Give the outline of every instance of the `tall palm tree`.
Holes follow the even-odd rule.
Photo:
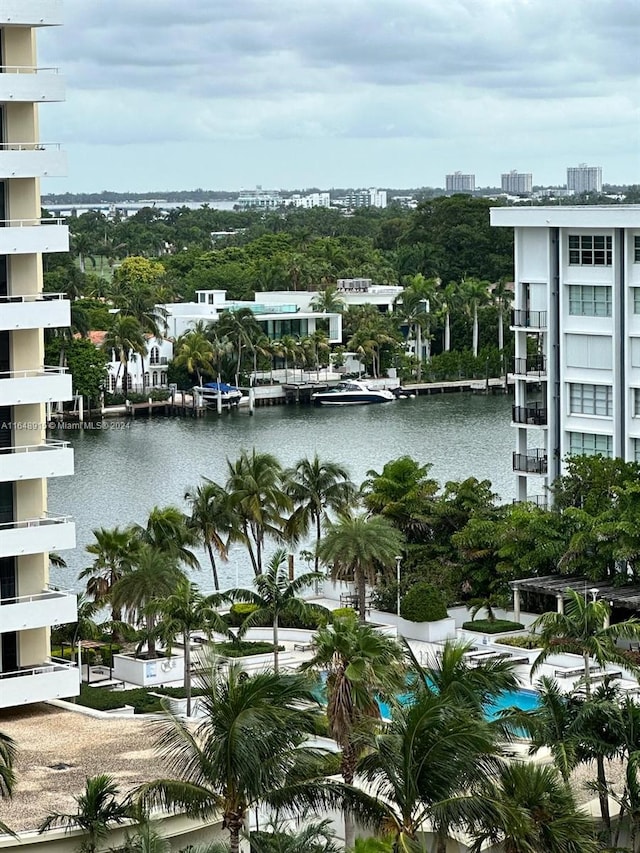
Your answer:
[[[226,488],[230,495],[230,503],[236,514],[243,541],[247,548],[255,575],[261,575],[265,537],[270,536],[280,540],[283,536],[285,521],[283,513],[291,508],[291,500],[282,489],[283,471],[276,457],[271,454],[256,452],[255,447],[250,454],[245,449],[234,463],[227,461],[229,475]]]
[[[336,845],[331,820],[305,822],[296,832],[284,831],[279,828],[277,823],[271,827],[270,831],[253,834],[251,838],[251,853],[340,853],[341,848]]]
[[[157,725],[159,751],[173,777],[155,780],[139,789],[139,797],[145,804],[182,809],[189,815],[201,817],[222,814],[224,827],[229,831],[231,853],[238,853],[240,835],[247,813],[260,802],[300,813],[309,807],[316,808],[330,799],[333,786],[321,777],[326,768],[317,751],[303,745],[314,729],[319,712],[312,707],[315,701],[310,683],[301,675],[288,675],[265,672],[248,676],[237,663],[231,663],[225,676],[219,673],[213,660],[199,678],[200,693],[199,702],[204,718],[194,731],[187,723],[169,712]]]
[[[550,766],[540,766],[527,762],[512,761],[501,767],[497,783],[489,787],[486,794],[488,802],[495,805],[489,822],[481,821],[472,833],[474,841],[469,853],[478,853],[485,848],[486,843],[500,844],[505,853],[589,853],[595,853],[602,848],[595,842],[593,821],[585,812],[577,807],[571,790],[562,780],[556,769]]]
[[[276,550],[267,563],[266,571],[254,579],[255,590],[235,588],[227,591],[225,597],[232,601],[246,602],[254,605],[257,609],[246,618],[241,629],[241,634],[255,625],[259,625],[267,619],[272,623],[273,631],[274,672],[279,672],[279,621],[284,612],[305,619],[311,612],[311,608],[299,595],[321,576],[315,572],[307,572],[290,581],[287,566],[287,551],[281,548]]]
[[[250,308],[240,308],[233,311],[224,310],[218,321],[218,332],[221,337],[226,337],[232,344],[236,353],[235,384],[239,384],[239,376],[241,372],[243,351],[253,346],[253,341],[259,338],[262,330]]]
[[[444,317],[444,325],[443,348],[444,352],[449,352],[451,348],[451,314],[455,312],[460,306],[461,302],[461,289],[457,282],[451,281],[442,289],[440,299],[440,310]]]
[[[430,823],[436,836],[436,853],[444,853],[448,836],[452,827],[463,827],[485,815],[489,821],[494,812],[480,788],[497,769],[500,749],[496,741],[496,730],[471,708],[427,691],[417,693],[411,705],[395,707],[391,720],[384,731],[372,736],[368,752],[358,761],[357,772],[364,782],[366,792],[349,787],[345,795],[370,813],[378,812],[380,826],[393,835],[396,851],[419,851],[418,836],[426,822]]]
[[[491,298],[493,303],[496,307],[498,315],[498,347],[501,353],[504,348],[504,317],[514,296],[513,290],[510,288],[505,280],[501,280],[492,286],[491,291]]]
[[[302,671],[312,670],[318,677],[326,673],[327,713],[331,733],[341,750],[341,773],[346,784],[353,785],[358,754],[358,742],[362,737],[363,731],[382,722],[378,698],[390,698],[405,685],[405,669],[402,649],[395,641],[369,626],[348,618],[337,618],[331,627],[321,628],[313,637],[313,657],[302,665]],[[345,813],[345,846],[353,843],[353,826]]]
[[[311,301],[310,305],[313,311],[325,313],[342,313],[345,307],[345,301],[338,291],[337,284],[329,283],[317,293],[317,294]]]
[[[564,592],[568,600],[563,613],[544,613],[532,624],[532,629],[536,634],[542,650],[534,662],[531,672],[532,676],[549,657],[555,654],[572,653],[582,655],[584,663],[584,683],[587,700],[591,695],[591,658],[602,668],[611,663],[633,670],[638,670],[622,649],[616,645],[618,639],[640,641],[640,621],[634,618],[610,625],[610,605],[604,600],[589,601],[575,590],[569,588]]]
[[[489,300],[489,283],[475,278],[467,278],[462,283],[462,293],[473,322],[473,337],[472,342],[474,358],[478,356],[479,339],[478,312],[479,307],[487,304]]]
[[[431,318],[435,311],[435,303],[440,285],[440,279],[427,279],[419,272],[411,278],[396,302],[402,319],[408,326],[416,341],[416,354],[418,361],[418,381],[420,381],[420,374],[423,358],[423,350],[427,361],[430,359],[431,343]]]
[[[86,588],[87,595],[99,606],[109,602],[111,607],[111,620],[115,627],[122,619],[121,611],[110,602],[110,596],[113,586],[131,567],[132,559],[137,545],[131,528],[122,529],[117,526],[111,529],[99,528],[92,530],[95,541],[86,546],[86,551],[95,556],[93,564],[80,572],[79,580],[87,579]]]
[[[146,342],[142,328],[137,318],[119,313],[114,316],[112,327],[108,330],[101,348],[108,353],[115,352],[116,358],[120,362],[116,376],[116,384],[122,369],[122,393],[126,396],[128,389],[128,366],[130,361],[139,355],[143,357],[146,352]]]
[[[137,550],[130,570],[117,581],[111,590],[111,598],[116,608],[122,609],[131,624],[143,624],[145,629],[145,638],[147,642],[147,657],[154,660],[157,656],[156,649],[156,628],[158,619],[159,599],[171,595],[185,576],[179,569],[176,557],[149,544],[145,543]]]
[[[16,781],[14,766],[17,754],[17,748],[15,743],[12,738],[0,731],[0,800],[3,798],[9,798],[12,796]],[[14,835],[13,831],[0,820],[0,832]]]
[[[135,816],[135,809],[129,800],[119,800],[120,791],[113,777],[105,774],[87,778],[84,792],[74,798],[78,809],[73,813],[53,812],[41,824],[38,831],[42,833],[56,826],[63,826],[68,832],[79,827],[85,834],[80,850],[84,853],[96,853],[106,839],[112,826],[121,824]]]
[[[315,527],[316,548],[315,553],[315,572],[319,573],[319,558],[317,550],[322,534],[321,526],[323,521],[328,518],[328,511],[338,512],[348,509],[350,503],[356,500],[356,489],[346,468],[335,462],[321,461],[316,452],[313,459],[302,458],[292,468],[285,471],[285,488],[295,507],[287,522],[287,533],[295,540],[307,536],[311,527]]]
[[[353,581],[357,592],[359,616],[362,622],[366,621],[366,586],[375,584],[378,570],[395,566],[395,558],[401,551],[405,539],[386,517],[378,516],[353,515],[342,513],[336,522],[327,521],[325,534],[318,547],[318,553],[322,562],[329,565],[332,579]]]
[[[220,587],[215,554],[225,562],[228,558],[228,549],[231,542],[239,538],[239,533],[235,528],[237,517],[230,504],[229,496],[224,488],[215,482],[205,479],[204,483],[185,492],[185,498],[191,509],[188,525],[197,531],[207,551],[211,566],[215,591],[219,591]]]
[[[171,556],[178,562],[195,569],[199,568],[199,561],[195,555],[190,549],[197,544],[198,538],[196,531],[190,526],[187,516],[178,508],[174,506],[159,507],[155,506],[150,512],[145,526],[136,525],[132,528],[139,541]]]
[[[214,351],[212,345],[205,335],[193,330],[189,330],[176,341],[174,353],[174,362],[176,366],[184,366],[190,374],[196,374],[198,385],[202,386],[203,375],[211,376],[213,372]]]
[[[294,371],[296,366],[298,347],[298,342],[296,338],[290,335],[283,335],[278,342],[278,356],[283,358],[285,367],[285,382],[287,381],[289,364],[289,360],[293,361]]]
[[[185,577],[181,577],[177,581],[174,591],[165,597],[158,598],[155,607],[159,618],[158,635],[165,644],[167,654],[171,654],[172,647],[178,637],[182,637],[184,649],[184,685],[186,696],[186,715],[191,717],[191,684],[192,680],[191,663],[191,634],[195,631],[202,631],[209,638],[214,630],[219,633],[230,634],[226,623],[213,607],[210,600],[201,595],[196,586]]]

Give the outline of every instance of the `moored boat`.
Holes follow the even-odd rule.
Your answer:
[[[334,387],[322,392],[317,392],[312,395],[312,402],[316,405],[344,406],[353,405],[365,405],[377,403],[392,402],[395,398],[394,394],[386,389],[371,389],[364,382],[357,380],[348,380],[339,383]]]
[[[241,390],[224,382],[210,382],[200,386],[196,386],[193,391],[200,395],[204,403],[208,405],[215,405],[220,397],[223,406],[238,405],[243,398]]]

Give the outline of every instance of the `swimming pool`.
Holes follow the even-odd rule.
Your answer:
[[[493,702],[485,707],[485,718],[490,721],[497,719],[502,711],[514,707],[523,711],[531,711],[539,707],[539,694],[533,690],[519,689],[514,691],[506,691],[495,698]],[[378,700],[382,719],[391,719],[391,710],[388,704]],[[410,693],[400,694],[397,698],[401,705],[410,704],[412,697]]]

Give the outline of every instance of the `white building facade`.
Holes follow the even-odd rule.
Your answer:
[[[581,163],[578,167],[567,167],[567,190],[573,193],[578,194],[589,192],[602,193],[602,168],[599,166],[590,166]]]
[[[168,388],[168,366],[173,357],[173,345],[172,341],[147,335],[145,355],[141,356],[137,354],[131,354],[127,368],[127,391],[144,394],[155,389]],[[107,390],[112,393],[123,393],[123,366],[116,353],[112,349],[107,367],[108,372],[107,381]],[[107,334],[103,332],[93,332],[92,338],[99,347]]]
[[[451,174],[447,174],[445,180],[446,192],[471,192],[475,191],[475,174],[463,174],[461,171],[457,171]]]
[[[58,220],[41,221],[39,178],[65,175],[65,158],[58,145],[40,145],[38,129],[38,104],[64,100],[64,84],[56,69],[37,68],[36,35],[38,28],[61,24],[60,0],[7,0],[0,5],[0,43],[1,47],[0,100],[2,116],[0,131],[0,255],[0,605],[0,709],[78,694],[79,670],[65,662],[50,659],[50,626],[77,620],[76,596],[49,587],[49,553],[75,547],[75,526],[69,517],[47,513],[47,477],[73,474],[73,453],[66,442],[46,437],[46,405],[72,399],[71,377],[64,368],[44,365],[44,329],[70,326],[70,303],[60,294],[42,294],[42,252],[68,252],[68,228]]]
[[[492,208],[491,224],[515,229],[515,293],[512,326],[515,333],[515,401],[512,418],[517,434],[513,463],[519,500],[545,500],[547,488],[562,471],[569,455],[593,454],[640,461],[640,205],[605,206]]]

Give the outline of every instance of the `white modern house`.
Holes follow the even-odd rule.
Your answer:
[[[146,350],[143,356],[132,354],[129,360],[127,370],[127,389],[136,393],[142,393],[157,388],[166,388],[168,363],[173,359],[173,342],[165,338],[157,338],[151,335],[146,335]],[[122,365],[117,353],[112,350],[107,365],[108,372],[107,387],[111,393],[122,393],[123,372]],[[98,347],[102,347],[107,333],[103,331],[93,331],[89,333],[90,340]]]
[[[494,208],[490,211],[493,226],[515,228],[515,288],[512,323],[515,334],[515,401],[512,420],[517,432],[513,462],[519,500],[545,500],[547,487],[563,470],[564,461],[569,455],[590,454],[640,461],[640,205]]]
[[[169,303],[161,307],[165,310],[169,337],[176,339],[199,322],[210,324],[217,323],[223,311],[234,311],[246,308],[250,309],[268,337],[275,341],[286,335],[305,337],[310,335],[322,327],[328,327],[328,335],[330,343],[340,343],[342,339],[342,316],[338,313],[324,313],[313,310],[311,303],[318,293],[288,291],[257,294],[258,299],[244,301],[227,300],[225,290],[202,290],[196,292],[196,301],[187,303]]]
[[[0,360],[0,709],[77,694],[80,686],[77,668],[50,658],[50,626],[76,620],[76,596],[48,587],[48,553],[75,547],[75,525],[69,517],[47,513],[47,478],[73,474],[73,453],[66,442],[47,438],[45,404],[72,399],[71,376],[62,367],[44,365],[43,329],[70,325],[70,304],[61,294],[42,294],[42,252],[68,252],[68,228],[58,220],[41,220],[39,178],[65,175],[65,158],[58,145],[41,145],[38,130],[38,105],[64,100],[64,84],[56,69],[37,67],[36,35],[39,28],[61,24],[62,3],[57,0],[4,0],[0,5],[0,42],[3,60],[0,69],[0,220]]]

